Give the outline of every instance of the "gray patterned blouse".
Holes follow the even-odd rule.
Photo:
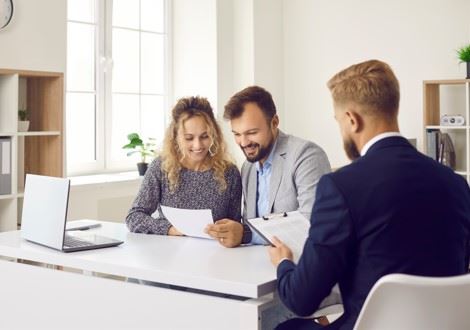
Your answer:
[[[240,173],[234,164],[226,170],[225,177],[227,185],[226,191],[219,191],[219,185],[214,176],[213,170],[197,171],[186,169],[181,170],[178,187],[171,193],[169,183],[161,167],[161,159],[157,158],[150,165],[146,173],[138,194],[126,218],[126,223],[130,231],[140,233],[157,234],[166,235],[171,225],[161,212],[160,205],[177,208],[194,209],[211,209],[214,221],[225,218],[241,221],[241,198],[242,190]],[[151,216],[158,208],[158,215],[155,219]]]

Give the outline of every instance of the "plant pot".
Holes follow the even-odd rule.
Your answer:
[[[467,73],[466,78],[466,79],[470,79],[470,62],[466,62],[466,75]]]
[[[26,132],[28,131],[30,122],[28,121],[18,121],[18,131],[21,132]]]
[[[148,163],[137,163],[137,165],[138,171],[140,176],[144,176],[148,167]]]

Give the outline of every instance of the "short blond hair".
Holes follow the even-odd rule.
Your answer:
[[[398,115],[398,110],[400,97],[399,84],[397,79],[389,65],[379,60],[370,60],[353,65],[341,71],[335,75],[328,81],[327,85],[331,92],[335,104],[343,105],[350,102],[353,102],[361,106],[366,115],[383,116],[390,118]]]

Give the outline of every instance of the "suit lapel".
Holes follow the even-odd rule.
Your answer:
[[[277,144],[273,154],[272,166],[272,170],[269,187],[269,211],[272,212],[273,206],[275,200],[282,180],[284,161],[286,154],[286,145],[288,136],[283,133],[280,130],[279,133]]]
[[[244,215],[247,219],[256,218],[256,205],[257,183],[257,174],[256,167],[252,164],[247,161],[246,160],[242,170],[242,178],[243,196],[245,200],[244,204],[245,206]]]

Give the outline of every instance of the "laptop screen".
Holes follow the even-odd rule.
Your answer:
[[[63,246],[64,232],[66,221],[68,200],[70,183],[69,179],[28,174],[26,176],[21,225],[21,237],[30,241],[61,250]]]

